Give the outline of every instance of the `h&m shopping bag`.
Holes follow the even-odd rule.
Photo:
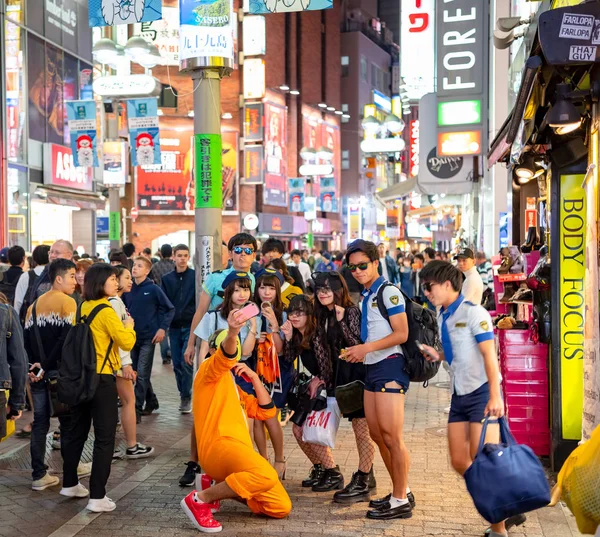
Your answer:
[[[335,446],[335,442],[341,416],[339,408],[335,397],[327,397],[327,407],[319,411],[311,411],[304,422],[303,429],[303,441],[325,446],[333,449]]]
[[[477,455],[471,466],[467,470],[464,476],[468,490],[480,515],[491,523],[498,523],[511,516],[531,511],[548,505],[550,501],[550,489],[542,465],[529,446],[517,444],[508,427],[505,418],[499,418],[501,437],[501,444],[484,444],[489,417],[484,422]]]

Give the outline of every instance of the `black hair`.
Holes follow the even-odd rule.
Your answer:
[[[296,249],[294,249],[293,251],[292,249],[291,256],[293,257],[295,255],[301,256],[301,254],[300,250]]]
[[[109,262],[118,262],[122,265],[127,265],[129,261],[127,256],[125,252],[121,251],[117,251],[112,253],[111,253],[109,258]]]
[[[73,261],[61,258],[57,258],[49,265],[48,270],[48,275],[51,285],[53,284],[58,276],[64,276],[70,269],[76,270],[76,265]]]
[[[424,249],[423,253],[428,255],[427,256],[431,259],[435,259],[436,253],[436,252],[432,247],[428,247]]]
[[[11,266],[17,266],[21,265],[24,261],[26,256],[25,250],[20,246],[16,245],[9,248],[8,253],[8,259]]]
[[[295,281],[293,277],[291,277],[288,271],[287,265],[284,260],[280,258],[278,259],[274,259],[268,264],[267,268],[272,268],[281,272],[283,276],[285,281],[293,285]]]
[[[413,260],[420,259],[424,264],[425,260],[424,255],[420,253],[417,253],[413,258]]]
[[[147,255],[152,255],[152,252],[150,248],[147,247],[143,249],[143,253]]]
[[[188,251],[189,253],[189,248],[187,245],[183,244],[179,244],[175,246],[173,250],[174,254],[175,254],[179,251]]]
[[[160,249],[160,252],[163,259],[167,259],[172,257],[173,253],[173,251],[171,245],[167,244],[163,244]]]
[[[115,267],[113,267],[105,263],[97,263],[92,265],[85,275],[83,293],[84,300],[99,300],[105,298],[106,296],[104,289],[106,282],[111,276],[116,275]]]
[[[263,243],[261,251],[262,251],[263,256],[273,251],[278,251],[282,256],[285,252],[285,248],[282,241],[274,238],[269,238]]]
[[[379,260],[379,255],[377,246],[373,242],[364,240],[363,239],[359,239],[352,242],[348,247],[346,254],[346,263],[349,263],[349,259],[351,254],[355,253],[360,252],[364,253],[369,259],[371,261]]]
[[[126,270],[130,272],[129,266],[119,265],[113,267],[117,280],[120,280],[120,278]],[[119,291],[122,289],[119,283]]]
[[[288,315],[295,311],[301,311],[307,315],[307,322],[304,335],[301,334],[300,331],[294,328],[292,334],[292,338],[289,344],[292,351],[291,354],[294,358],[303,351],[311,348],[312,342],[316,329],[316,318],[314,314],[314,310],[313,303],[310,298],[305,295],[295,295],[290,301],[288,309]]]
[[[250,298],[252,298],[252,290],[251,282],[250,278],[241,278],[233,281],[226,287],[224,291],[223,302],[218,308],[220,312],[223,319],[227,320],[231,312],[234,308],[232,301],[232,297],[237,287],[250,290]]]
[[[128,258],[135,254],[135,245],[132,243],[125,243],[122,248],[123,251]]]
[[[33,249],[32,255],[34,262],[38,265],[47,265],[49,262],[49,255],[50,245],[38,245]]]
[[[231,238],[228,243],[227,246],[228,251],[232,251],[234,247],[243,245],[248,244],[252,245],[255,251],[258,249],[257,241],[253,236],[247,233],[238,233]]]
[[[81,255],[81,259],[89,259],[91,258],[89,254],[85,253],[84,253]]]
[[[445,261],[435,260],[430,262],[420,271],[420,278],[422,282],[432,282],[442,284],[448,281],[450,282],[454,291],[460,292],[465,278],[458,268],[454,267],[451,263]]]

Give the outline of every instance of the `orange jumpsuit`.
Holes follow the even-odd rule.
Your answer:
[[[290,513],[292,504],[273,467],[254,450],[248,429],[246,416],[263,421],[275,416],[277,411],[275,407],[261,408],[256,398],[245,393],[236,384],[231,370],[239,359],[239,355],[228,359],[220,345],[215,354],[202,363],[195,377],[194,384],[193,411],[199,461],[202,470],[218,482],[224,481],[237,495],[246,500],[252,512],[275,518],[283,518]]]

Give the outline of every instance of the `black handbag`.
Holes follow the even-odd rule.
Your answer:
[[[344,415],[348,415],[359,411],[364,408],[364,382],[361,380],[354,380],[343,385],[337,385],[340,369],[350,364],[337,358],[339,361],[336,369],[335,392],[335,396],[340,412]]]

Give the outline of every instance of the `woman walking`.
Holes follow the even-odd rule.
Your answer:
[[[121,369],[121,365],[118,348],[127,351],[132,350],[136,339],[133,320],[129,316],[123,323],[111,307],[108,299],[118,294],[118,281],[114,270],[109,264],[99,263],[89,268],[85,276],[83,294],[85,301],[79,306],[78,315],[93,318],[89,324],[93,337],[97,360],[98,385],[92,399],[71,407],[71,419],[68,427],[63,429],[63,488],[72,490],[74,496],[78,496],[77,465],[93,421],[95,435],[92,466],[90,481],[90,499],[86,508],[94,512],[105,512],[115,510],[116,504],[106,496],[106,484],[110,474],[113,455],[118,414],[117,407],[117,391],[115,373]]]

